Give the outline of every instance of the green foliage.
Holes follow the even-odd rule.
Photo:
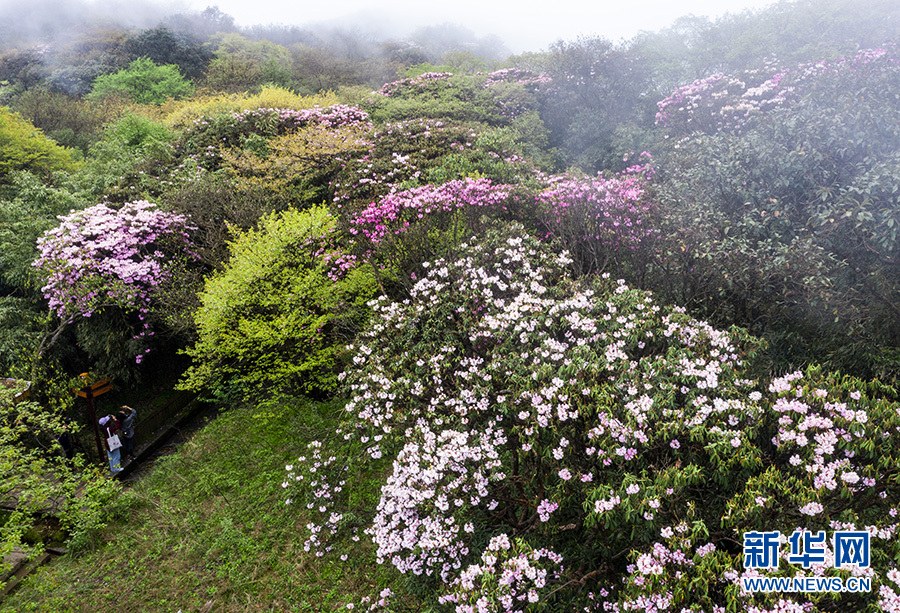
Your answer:
[[[331,91],[343,87],[361,84],[362,80],[362,67],[337,53],[324,48],[305,45],[297,45],[291,47],[294,66],[294,78],[298,90],[304,93],[314,93]]]
[[[63,93],[41,88],[25,91],[14,99],[13,108],[51,138],[63,146],[77,148],[86,153],[89,147],[98,137],[105,115],[103,105],[94,103]]]
[[[290,53],[286,48],[266,40],[252,40],[235,33],[217,35],[218,43],[214,57],[207,68],[206,85],[218,91],[235,92],[247,91],[263,85],[290,86],[292,77],[292,59]]]
[[[122,94],[128,96],[135,102],[141,104],[161,104],[170,98],[179,99],[190,96],[192,87],[181,74],[177,66],[172,64],[158,65],[148,58],[140,58],[130,63],[128,67],[115,73],[98,77],[94,82],[92,90],[87,97],[91,99],[100,99],[107,96]]]
[[[0,604],[2,613],[48,612],[113,613],[124,610],[157,613],[196,611],[215,605],[215,610],[236,613],[269,610],[326,613],[342,608],[353,595],[390,585],[396,589],[397,575],[375,565],[371,547],[346,539],[352,553],[346,561],[335,560],[324,563],[295,540],[302,521],[294,507],[284,505],[284,467],[299,453],[311,432],[334,427],[341,403],[326,404],[281,397],[250,405],[237,405],[217,416],[171,454],[155,461],[153,470],[124,491],[107,508],[110,525],[94,533],[75,554],[63,556],[30,577]],[[371,474],[354,492],[360,500],[377,497],[378,481]]]
[[[661,191],[669,244],[657,283],[691,306],[698,307],[718,322],[738,321],[771,340],[772,356],[780,370],[815,361],[866,377],[880,376],[892,381],[900,374],[889,358],[900,345],[899,275],[900,267],[900,173],[896,172],[900,153],[900,112],[896,57],[892,51],[876,50],[828,65],[828,70],[799,67],[784,71],[781,85],[799,93],[776,101],[771,110],[757,109],[734,121],[725,112],[733,100],[729,96],[713,97],[703,116],[724,121],[726,125],[669,139],[662,162],[664,181]]]
[[[273,201],[270,191],[262,188],[238,189],[228,177],[221,174],[211,174],[165,191],[160,201],[164,207],[187,215],[196,229],[192,231],[193,247],[197,260],[182,270],[178,276],[172,278],[157,288],[157,314],[173,332],[191,338],[197,336],[193,312],[200,307],[199,296],[203,289],[204,276],[222,268],[229,256],[228,241],[235,233],[250,230],[265,215],[282,209],[284,203]]]
[[[106,138],[124,143],[128,147],[142,147],[156,143],[164,143],[173,139],[174,135],[165,127],[146,117],[132,113],[126,113],[123,117],[108,126],[106,130]]]
[[[61,147],[43,135],[43,133],[18,114],[11,111],[6,107],[0,107],[0,184],[7,182],[11,172],[18,170],[29,170],[39,174],[46,175],[53,171],[71,169],[76,166],[71,151]]]
[[[218,397],[252,396],[264,390],[294,389],[313,394],[328,393],[335,390],[342,346],[365,320],[368,312],[366,303],[375,291],[371,273],[363,267],[357,267],[338,247],[334,220],[322,206],[302,212],[288,211],[262,219],[259,229],[243,233],[230,245],[231,257],[225,270],[210,277],[200,298],[201,306],[195,315],[199,339],[187,352],[195,361],[180,385],[184,388],[197,390],[210,389]]]
[[[21,371],[21,361],[27,353],[32,353],[39,343],[41,336],[41,325],[44,313],[37,301],[11,296],[1,296],[0,301],[0,376],[9,376],[15,371]]]
[[[57,216],[66,214],[75,209],[85,208],[85,202],[65,188],[56,187],[43,183],[38,176],[26,172],[18,172],[9,176],[10,183],[0,194],[0,287],[7,291],[14,290],[26,295],[40,288],[40,280],[31,264],[38,255],[36,240],[45,231],[59,224]]]
[[[140,181],[146,181],[146,177],[135,177],[136,169],[142,161],[142,151],[127,147],[125,143],[118,140],[103,139],[91,145],[81,171],[69,179],[73,190],[94,202],[105,198],[117,203],[137,199],[132,197],[147,193]]]
[[[72,530],[72,534],[83,534],[104,527],[107,519],[105,508],[118,488],[96,468],[87,466],[83,457],[77,456],[72,461],[66,461],[57,438],[66,431],[74,433],[75,425],[61,417],[61,413],[51,413],[30,400],[14,401],[13,396],[24,388],[26,382],[20,381],[9,388],[5,381],[0,381],[0,489],[8,502],[14,503],[16,509],[4,526],[0,540],[0,554],[7,555],[15,547],[25,547],[27,551],[37,554],[23,543],[23,537],[33,523],[33,514],[50,513],[59,518],[63,528]]]

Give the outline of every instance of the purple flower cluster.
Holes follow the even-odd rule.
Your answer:
[[[537,196],[548,238],[557,238],[571,246],[576,259],[597,262],[595,269],[603,267],[602,261],[615,251],[625,249],[636,250],[647,238],[658,236],[648,217],[654,207],[647,196],[647,185],[653,169],[647,164],[633,165],[613,178],[595,177],[577,178],[569,175],[555,176],[548,179],[549,186]],[[649,158],[649,154],[641,153],[642,157]]]
[[[148,312],[152,290],[168,277],[169,271],[166,265],[167,257],[160,249],[160,240],[173,237],[186,251],[189,244],[187,218],[183,215],[159,210],[155,205],[143,200],[125,204],[117,210],[101,204],[60,217],[60,225],[46,232],[38,241],[40,255],[33,265],[46,275],[47,283],[42,289],[51,309],[63,320],[73,320],[76,316],[89,317],[102,307],[114,305],[130,310],[137,310],[143,318]]]
[[[488,494],[489,483],[503,478],[500,468],[499,452],[506,440],[502,432],[489,429],[482,433],[467,433],[446,429],[435,433],[423,420],[409,433],[410,442],[400,452],[395,460],[393,473],[382,488],[382,494],[372,526],[367,530],[378,548],[376,553],[380,563],[387,559],[403,573],[431,575],[437,571],[444,582],[448,582],[452,573],[459,570],[469,551],[465,534],[472,531],[459,520],[471,507],[481,505]]]
[[[414,93],[419,90],[426,87],[437,84],[445,84],[449,85],[449,78],[453,76],[453,73],[447,72],[427,72],[415,77],[405,78],[385,84],[375,93],[387,97],[391,97],[405,93]]]
[[[428,185],[387,195],[370,205],[351,220],[350,232],[376,245],[382,242],[390,235],[399,235],[407,229],[416,221],[439,212],[447,212],[466,207],[483,207],[487,208],[502,207],[510,193],[510,186],[495,185],[488,179],[466,179],[447,182],[441,185]]]
[[[657,103],[656,123],[669,128],[670,134],[685,135],[695,131],[711,133],[721,131],[740,132],[748,128],[767,111],[787,106],[800,100],[823,80],[836,79],[846,75],[855,75],[900,65],[900,58],[892,45],[884,48],[864,50],[851,57],[805,64],[789,69],[780,69],[773,64],[761,70],[746,71],[736,76],[717,73],[677,88],[671,95]]]
[[[562,556],[548,549],[532,549],[522,540],[512,543],[505,533],[492,538],[481,556],[481,564],[470,564],[451,585],[453,591],[439,598],[440,604],[452,604],[456,613],[504,612],[525,611],[540,600],[539,591],[550,583],[558,580],[563,571]]]

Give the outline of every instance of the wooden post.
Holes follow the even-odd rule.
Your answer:
[[[95,412],[93,391],[88,385],[84,390],[86,393],[85,397],[86,397],[90,418],[93,425],[98,452],[101,462],[106,462],[106,455],[100,439],[98,419]]]
[[[99,456],[101,462],[106,462],[106,456],[105,449],[102,444],[99,429],[99,425],[95,410],[94,399],[98,396],[112,390],[112,385],[109,377],[104,378],[94,383],[90,383],[89,376],[86,372],[80,376],[87,384],[84,388],[73,390],[76,395],[86,399],[90,417],[92,423]]]

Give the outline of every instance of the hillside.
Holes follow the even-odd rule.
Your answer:
[[[891,2],[789,2],[712,21],[685,17],[667,29],[616,43],[598,37],[559,42],[542,51],[506,57],[497,46],[445,27],[420,40],[353,40],[345,33],[284,27],[242,28],[218,9],[173,15],[146,29],[95,21],[42,38],[27,27],[0,44],[0,371],[29,397],[0,396],[0,452],[5,498],[19,506],[3,525],[2,551],[42,549],[32,523],[48,520],[70,550],[1,605],[9,610],[247,611],[251,610],[618,611],[896,611],[900,595],[900,438],[900,51],[896,45],[900,9]],[[112,479],[121,451],[99,451],[88,406],[72,393],[109,376],[114,384],[99,416],[134,398],[158,406],[177,388],[219,406],[221,416],[131,488]],[[77,451],[69,460],[62,453],[67,436]]]

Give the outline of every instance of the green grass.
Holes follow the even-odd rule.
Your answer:
[[[123,493],[110,511],[115,519],[80,552],[67,554],[30,577],[17,592],[0,603],[0,613],[35,611],[63,612],[152,612],[333,611],[389,585],[396,593],[403,582],[390,568],[376,565],[370,543],[343,541],[337,549],[350,554],[345,563],[334,557],[317,558],[303,550],[305,516],[297,505],[285,505],[284,466],[296,460],[310,439],[332,427],[340,406],[297,400],[268,404],[264,411],[250,407],[233,408],[202,429],[176,453],[159,460],[152,473]],[[373,478],[361,485],[360,498],[375,499],[378,482]]]

